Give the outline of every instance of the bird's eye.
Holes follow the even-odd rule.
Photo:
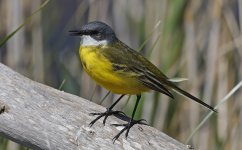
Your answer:
[[[102,37],[101,33],[96,33],[98,34],[93,35],[95,39],[100,40],[102,39]]]
[[[99,33],[97,33],[96,36],[98,39],[101,39],[101,34]]]

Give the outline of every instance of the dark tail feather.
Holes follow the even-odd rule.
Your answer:
[[[215,112],[217,112],[217,110],[211,106],[199,99],[185,91],[174,85],[171,87],[177,92],[193,100],[202,105]]]

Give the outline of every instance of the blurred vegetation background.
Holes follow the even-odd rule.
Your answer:
[[[77,29],[82,25],[90,21],[98,20],[103,21],[112,26],[118,38],[134,49],[139,50],[170,78],[182,77],[190,79],[178,85],[212,105],[217,104],[242,78],[242,0],[146,0],[67,0],[50,0],[48,4],[38,13],[32,16],[30,21],[0,48],[0,61],[20,73],[34,80],[53,87],[88,99],[107,107],[116,99],[117,95],[109,94],[103,102],[102,98],[109,92],[94,83],[82,69],[78,55],[79,39],[69,36],[68,30]],[[202,119],[208,114],[209,110],[175,93],[175,100],[171,100],[167,97],[156,92],[144,93],[142,103],[139,108],[136,118],[145,118],[149,124],[183,143]],[[233,95],[228,101],[219,107],[219,113],[212,116],[187,144],[191,144],[197,149],[205,150],[209,149],[236,150],[242,148],[242,94],[241,90]],[[45,1],[37,0],[0,0],[0,41],[15,30]],[[0,150],[10,150],[27,149],[0,136]],[[125,97],[117,107],[130,115],[134,105],[133,97]]]

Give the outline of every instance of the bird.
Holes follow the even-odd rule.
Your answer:
[[[144,119],[136,120],[134,119],[135,113],[141,98],[141,93],[153,90],[164,94],[173,99],[175,98],[171,92],[172,90],[183,95],[217,113],[217,110],[213,107],[175,85],[172,81],[153,64],[141,54],[128,46],[120,40],[119,40],[111,27],[105,23],[100,21],[92,21],[82,26],[78,29],[69,31],[71,36],[78,36],[82,39],[80,41],[79,54],[82,65],[87,74],[99,85],[105,88],[113,93],[122,95],[104,112],[100,113],[89,113],[92,115],[97,117],[90,123],[90,127],[98,120],[104,116],[103,122],[104,126],[107,118],[112,115],[122,118],[126,117],[127,123],[123,124],[112,124],[116,126],[123,126],[123,128],[113,139],[113,141],[117,140],[122,133],[126,131],[125,136],[127,139],[130,129],[136,124],[140,124],[147,125]],[[136,102],[131,117],[127,119],[127,116],[121,111],[117,111],[113,110],[114,106],[126,95],[136,95]]]

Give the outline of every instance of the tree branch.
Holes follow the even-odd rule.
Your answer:
[[[112,139],[119,131],[121,129],[109,125],[108,123],[122,123],[123,122],[113,117],[108,118],[108,122],[104,127],[101,121],[98,121],[91,129],[87,126],[94,117],[87,115],[91,112],[101,112],[105,111],[105,108],[82,98],[58,90],[33,81],[13,71],[0,63],[0,134],[14,141],[30,148],[47,150],[59,149],[68,150],[89,148],[90,149],[155,149],[170,149],[175,150],[186,149],[186,146],[167,136],[154,128],[146,126],[142,126],[143,130],[139,130],[137,125],[131,129],[128,139],[126,140],[123,134],[113,145]]]

